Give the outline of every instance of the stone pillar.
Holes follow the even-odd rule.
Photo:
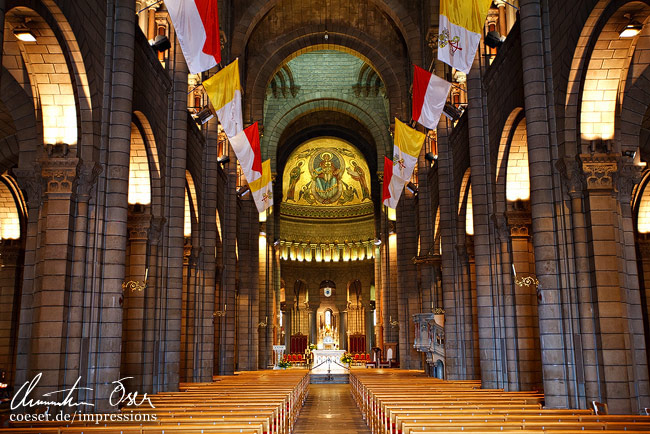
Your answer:
[[[639,180],[640,168],[632,165],[612,154],[580,154],[586,182],[585,205],[588,222],[589,238],[595,247],[592,256],[592,284],[599,350],[598,355],[601,362],[600,390],[601,402],[607,402],[611,413],[638,413],[649,404],[647,366],[639,291],[634,268],[627,261],[635,256],[633,243],[630,199],[632,187]]]
[[[366,353],[371,354],[371,348],[375,346],[375,338],[373,321],[374,317],[374,312],[371,308],[370,303],[363,303],[364,315],[364,321],[366,340]]]
[[[124,287],[123,317],[122,334],[123,338],[122,353],[122,367],[121,371],[124,375],[134,377],[128,381],[128,390],[139,391],[143,390],[144,359],[143,355],[145,351],[143,342],[145,321],[146,316],[145,299],[146,292],[150,290],[146,284],[147,266],[147,252],[148,236],[151,219],[151,214],[140,207],[130,206],[128,226],[129,235],[128,252],[128,266],[124,281],[128,284]]]
[[[283,324],[285,332],[284,339],[284,344],[286,347],[285,353],[290,354],[291,349],[290,342],[291,344],[292,324],[292,317],[291,312],[293,311],[289,309],[282,312],[283,316]]]
[[[348,313],[347,310],[347,306],[336,306],[339,310],[339,316],[340,320],[339,329],[339,349],[347,351],[348,347],[347,322],[347,317]]]
[[[23,261],[24,253],[21,247],[21,240],[0,240],[0,247],[0,363],[0,367],[6,371],[6,377],[0,381],[10,384],[14,384],[15,376],[15,344],[17,337],[20,302],[20,269]]]
[[[79,159],[67,156],[67,145],[48,146],[48,156],[40,160],[41,172],[45,187],[45,201],[41,215],[43,225],[42,236],[37,256],[37,275],[33,303],[34,311],[31,344],[32,362],[30,367],[33,375],[42,371],[42,377],[34,393],[35,397],[61,388],[65,368],[66,354],[60,351],[66,346],[68,309],[67,292],[69,288],[70,278],[68,265],[72,258],[73,194],[77,178]]]
[[[576,392],[575,380],[570,376],[574,369],[572,336],[566,336],[563,314],[563,291],[561,283],[561,269],[556,246],[563,244],[556,231],[560,226],[556,220],[554,185],[561,184],[552,164],[554,153],[549,132],[550,121],[548,111],[555,103],[549,100],[553,95],[553,89],[547,85],[545,53],[545,40],[548,36],[544,34],[542,14],[542,3],[536,0],[520,0],[520,18],[525,106],[529,160],[532,226],[536,269],[542,299],[538,307],[545,400],[547,408],[575,408],[578,404],[574,399]]]
[[[309,317],[309,344],[316,344],[318,337],[317,332],[316,309],[310,306],[308,313]]]
[[[499,32],[502,36],[507,36],[509,29],[507,25],[506,14],[506,5],[505,1],[501,0],[497,0],[494,2],[498,8],[498,12]]]

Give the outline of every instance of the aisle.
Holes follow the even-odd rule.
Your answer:
[[[317,434],[321,433],[352,434],[369,434],[370,432],[361,414],[353,400],[349,384],[310,384],[309,389],[309,395],[305,404],[294,427],[293,434]]]

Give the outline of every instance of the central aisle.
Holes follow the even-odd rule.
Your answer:
[[[295,425],[293,434],[317,434],[321,433],[352,434],[371,434],[352,397],[350,384],[310,384],[308,397]]]

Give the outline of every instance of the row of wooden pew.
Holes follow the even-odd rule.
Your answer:
[[[82,434],[91,433],[118,434],[176,434],[209,433],[232,434],[236,433],[255,434],[289,434],[308,393],[309,379],[308,370],[292,369],[292,370],[244,372],[231,376],[215,377],[215,381],[210,383],[191,383],[181,384],[179,392],[161,393],[149,396],[154,408],[145,403],[141,405],[122,408],[122,415],[139,421],[104,423],[98,425],[93,422],[77,422],[61,427],[61,422],[13,423],[12,428],[0,429],[0,433]]]
[[[469,431],[475,434],[508,431],[527,434],[549,432],[556,434],[608,432],[608,434],[627,432],[650,432],[650,416],[628,415],[595,415],[592,410],[562,410],[542,408],[543,395],[536,392],[506,392],[501,389],[481,389],[480,381],[446,381],[424,376],[420,371],[376,370],[364,370],[350,372],[350,381],[354,398],[373,434],[450,433],[456,434],[460,431]]]

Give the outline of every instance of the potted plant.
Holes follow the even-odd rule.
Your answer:
[[[291,367],[291,362],[290,362],[286,360],[283,360],[278,363],[278,367],[282,369],[286,369],[290,367]]]
[[[344,365],[349,366],[353,359],[351,354],[346,352],[341,356],[341,361]]]

